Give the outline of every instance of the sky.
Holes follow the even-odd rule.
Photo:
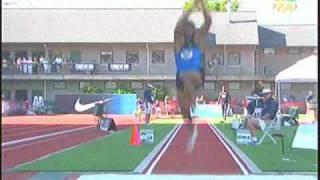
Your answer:
[[[182,8],[184,3],[187,0],[2,0],[3,7],[10,8],[10,7],[15,8]],[[297,8],[294,12],[290,13],[279,13],[273,9],[273,4],[276,0],[240,0],[240,11],[256,11],[259,24],[281,25],[286,24],[317,24],[317,0],[295,0]],[[60,1],[60,3],[56,3]]]

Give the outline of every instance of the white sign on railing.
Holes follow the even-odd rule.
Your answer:
[[[109,64],[109,70],[112,71],[129,71],[131,68],[130,64]]]

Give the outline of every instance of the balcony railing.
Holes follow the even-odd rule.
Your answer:
[[[31,63],[33,64],[19,64],[21,65],[13,64],[8,64],[2,65],[2,74],[43,74],[41,75],[48,74],[82,74],[86,75],[99,74],[116,74],[114,73],[121,74],[142,74],[146,73],[146,68],[141,68],[138,66],[132,66],[131,64],[129,69],[126,69],[126,66],[121,66],[121,64],[115,67],[118,67],[118,69],[110,69],[108,64],[101,64],[85,63],[63,64],[37,64]]]
[[[59,74],[70,75],[80,74],[85,75],[101,75],[108,74],[113,75],[117,74],[130,75],[147,75],[147,69],[145,65],[139,64],[117,64],[110,68],[110,64],[79,63],[72,64],[19,64],[21,65],[13,64],[2,64],[2,74],[10,74],[14,75],[19,74],[26,74],[55,75]],[[254,76],[269,77],[273,76],[269,68],[268,70],[259,67],[255,75],[250,67],[240,66],[217,66],[210,68],[206,67],[206,76],[212,77],[219,76]],[[159,71],[159,69],[154,68],[150,68],[150,74],[155,75],[175,75],[175,71],[174,68],[167,69],[167,71]]]

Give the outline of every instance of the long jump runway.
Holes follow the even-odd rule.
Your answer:
[[[158,162],[155,162],[156,166],[151,170],[152,174],[230,174],[239,175],[248,173],[246,169],[230,150],[222,143],[214,132],[212,128],[207,124],[198,124],[198,136],[193,152],[189,154],[186,151],[186,147],[188,135],[188,130],[186,125],[183,125],[170,145]]]

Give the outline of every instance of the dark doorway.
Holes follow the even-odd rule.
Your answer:
[[[27,98],[27,90],[16,90],[15,93],[15,100],[18,101],[25,101]]]

